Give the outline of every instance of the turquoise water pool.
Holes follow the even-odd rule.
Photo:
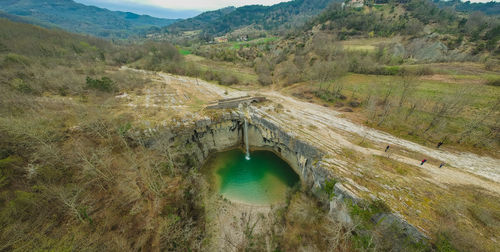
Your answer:
[[[287,190],[299,182],[299,177],[285,161],[272,152],[262,150],[252,151],[249,160],[245,159],[245,153],[238,149],[218,153],[209,158],[204,168],[214,183],[217,192],[232,201],[251,204],[266,205],[284,201],[286,196]]]

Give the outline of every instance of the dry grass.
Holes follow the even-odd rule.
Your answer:
[[[423,169],[401,163],[385,157],[360,155],[353,157],[349,155],[342,155],[343,159],[349,162],[350,166],[349,172],[333,167],[335,174],[341,175],[342,180],[353,180],[349,184],[355,183],[366,188],[368,192],[357,190],[357,193],[363,197],[368,198],[373,195],[382,200],[395,212],[399,213],[407,220],[429,236],[434,244],[440,249],[453,248],[457,250],[474,251],[495,251],[499,239],[498,234],[499,230],[497,225],[500,220],[500,197],[495,194],[473,186],[450,184],[438,182]]]
[[[313,250],[317,251],[336,250],[344,251],[351,248],[351,236],[350,231],[353,227],[343,225],[334,221],[321,210],[314,201],[302,194],[295,194],[292,198],[285,214],[286,219],[282,242],[284,251],[294,251]]]
[[[134,115],[126,113],[115,113],[118,108],[113,94],[88,92],[84,99],[68,94],[64,97],[55,95],[43,97],[20,95],[7,91],[1,94],[10,105],[2,104],[0,120],[0,164],[1,171],[0,224],[2,228],[0,239],[0,250],[34,250],[39,249],[62,250],[153,250],[187,248],[199,250],[202,244],[204,224],[202,220],[203,211],[195,196],[191,196],[185,192],[195,193],[197,189],[196,175],[184,176],[181,162],[174,167],[165,161],[164,152],[146,147],[140,139],[134,140],[130,124],[135,120]],[[138,74],[111,71],[107,72],[117,83],[122,92],[142,88],[148,81]],[[55,79],[63,73],[55,70],[49,74]],[[11,172],[3,174],[5,168]]]
[[[252,85],[252,87],[258,87],[257,75],[253,69],[249,67],[239,64],[212,60],[198,56],[194,55],[186,55],[186,61],[196,63],[201,69],[206,70],[213,70],[224,75],[228,75],[229,74],[233,75],[239,79],[241,85],[237,85],[235,86],[244,88],[249,85]]]
[[[412,79],[414,86],[404,99],[401,99],[403,78],[398,76],[381,76],[357,74],[350,74],[337,80],[336,83],[342,83],[343,88],[342,93],[347,99],[329,102],[313,97],[299,97],[318,104],[326,103],[341,110],[351,101],[361,102],[361,107],[354,109],[354,113],[342,113],[348,118],[356,122],[366,124],[371,127],[386,131],[394,135],[429,146],[435,146],[439,141],[446,139],[445,146],[460,150],[495,156],[499,155],[497,149],[499,143],[495,139],[495,129],[499,115],[495,108],[500,98],[499,90],[495,87],[482,84],[491,74],[499,75],[493,72],[474,72],[478,66],[474,65],[470,66],[464,63],[463,68],[468,69],[476,74],[467,76],[460,76],[452,74],[426,76]],[[301,83],[283,90],[286,94],[305,94],[312,93],[319,88],[319,84]],[[446,116],[436,116],[438,108],[443,105],[453,104],[457,101],[458,111],[451,113],[447,112]],[[457,64],[437,65],[445,69],[453,67],[458,68]],[[389,93],[388,99],[383,98]],[[402,100],[402,107],[398,106]]]

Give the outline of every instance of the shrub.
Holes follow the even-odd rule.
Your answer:
[[[396,75],[401,74],[404,70],[405,72],[404,68],[400,68],[399,66],[374,66],[369,64],[363,63],[358,62],[356,59],[350,61],[349,65],[349,71],[355,73],[363,74],[384,75]]]
[[[270,75],[271,74],[259,74],[258,76],[258,80],[261,85],[266,86],[271,85],[272,83],[272,79]]]
[[[33,93],[34,91],[30,85],[23,80],[17,78],[13,80],[13,85],[15,89],[22,93],[27,94]]]
[[[16,219],[24,221],[29,218],[33,216],[30,214],[36,211],[36,195],[32,193],[18,190],[19,191],[15,191],[15,197],[12,201],[11,199],[0,212],[0,218],[3,222],[9,219]]]
[[[330,199],[335,196],[334,188],[337,181],[336,179],[327,179],[324,184],[323,189]]]
[[[492,80],[488,80],[486,84],[492,86],[500,86],[500,79],[490,79]]]
[[[12,53],[9,53],[9,54],[5,56],[4,61],[5,63],[10,64],[11,64],[30,65],[30,61],[27,57],[20,55]]]
[[[377,214],[384,213],[390,213],[391,211],[389,207],[381,200],[375,200],[371,202],[366,206],[360,206],[351,202],[351,203],[348,204],[350,208],[350,213],[354,216],[358,217],[363,223],[365,225],[369,227],[369,226],[373,226],[375,223],[372,222],[372,217]]]
[[[387,75],[397,75],[401,70],[399,66],[386,66],[388,67],[377,69],[380,71],[377,73],[374,74]]]
[[[347,104],[350,104],[348,105],[354,108],[358,107],[362,104],[360,102],[356,101],[351,101]]]
[[[435,245],[436,247],[436,251],[445,252],[453,252],[458,250],[454,249],[450,242],[449,235],[445,233],[441,233],[437,236]]]
[[[315,96],[325,101],[329,102],[333,102],[337,100],[337,99],[344,100],[346,99],[346,96],[345,96],[339,92],[326,90],[318,90],[314,92]]]
[[[13,166],[17,165],[20,161],[20,159],[15,157],[9,156],[9,157],[2,159],[0,159],[0,188],[9,184],[12,177],[14,173]]]
[[[94,89],[105,92],[111,92],[115,90],[115,85],[113,81],[109,78],[107,77],[103,77],[99,80],[100,79],[93,79],[87,76],[86,80],[87,88]]]
[[[1,42],[0,43],[0,53],[3,52],[7,52],[9,50],[8,47]]]
[[[62,96],[66,96],[68,93],[68,87],[66,86],[60,86],[62,87],[58,87],[57,90],[58,94]]]
[[[415,73],[417,75],[422,75],[420,76],[427,75],[432,75],[434,74],[433,70],[429,67],[427,66],[423,66],[419,68],[418,68]]]
[[[228,74],[230,75],[226,75],[222,76],[221,81],[220,79],[220,84],[225,85],[232,85],[237,84],[239,83],[239,79],[235,76],[233,75]]]
[[[39,179],[45,183],[54,183],[62,181],[65,175],[62,169],[53,167],[48,165],[44,165],[39,167],[36,173],[37,173],[38,180]]]
[[[202,78],[209,81],[220,81],[221,78],[220,78],[219,74],[213,71],[208,70],[203,73]]]

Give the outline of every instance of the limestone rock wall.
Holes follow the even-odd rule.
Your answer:
[[[172,151],[176,163],[186,163],[185,165],[192,167],[199,167],[210,154],[227,149],[237,147],[243,147],[245,143],[243,133],[244,115],[235,112],[225,114],[217,119],[208,119],[197,121],[193,127],[179,127],[168,130],[164,132],[160,130],[157,134],[153,134],[149,140],[150,145],[154,147],[166,141]],[[265,119],[256,116],[252,116],[248,120],[248,138],[251,148],[261,148],[270,149],[279,154],[294,170],[300,177],[303,184],[320,186],[320,185],[328,175],[325,169],[321,169],[318,162],[324,154],[311,145],[292,137],[275,125]]]
[[[364,200],[360,198],[340,183],[335,184],[335,198],[322,197],[321,193],[325,180],[336,176],[326,167],[322,164],[321,160],[324,155],[321,151],[311,145],[293,137],[265,118],[254,115],[246,116],[240,113],[228,112],[216,119],[208,119],[197,121],[193,127],[175,127],[166,131],[158,130],[155,134],[151,134],[147,142],[153,148],[162,148],[166,145],[173,161],[177,164],[184,165],[187,169],[200,168],[209,155],[229,148],[244,147],[243,123],[246,117],[248,122],[248,140],[251,148],[261,148],[270,149],[279,154],[292,168],[300,176],[302,184],[306,190],[310,190],[329,207],[330,213],[337,220],[347,223],[352,222],[344,201],[347,199],[355,204],[363,204]],[[390,221],[390,225],[397,225],[403,234],[416,242],[425,240],[425,236],[402,218],[393,214],[385,214],[384,221]]]
[[[310,145],[292,137],[275,125],[263,118],[255,116],[252,116],[248,128],[248,138],[250,146],[261,148],[268,148],[273,150],[280,155],[283,159],[289,163],[292,168],[300,177],[303,184],[312,185],[324,176],[325,174],[320,175],[315,173],[319,170],[315,166],[324,154],[322,153],[314,147]]]

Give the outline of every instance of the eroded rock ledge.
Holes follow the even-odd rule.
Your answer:
[[[329,169],[323,165],[321,161],[325,154],[315,147],[294,137],[263,117],[253,114],[247,115],[233,111],[220,114],[215,117],[196,121],[190,126],[180,125],[169,128],[157,129],[146,132],[146,143],[149,147],[167,151],[173,163],[183,165],[188,169],[199,169],[210,154],[232,148],[244,146],[243,126],[245,118],[248,122],[248,140],[251,148],[263,148],[271,150],[280,155],[294,170],[300,177],[303,188],[311,192],[328,208],[332,218],[345,223],[353,222],[346,204],[354,204],[365,207],[370,201],[359,197],[342,184],[342,178],[337,176]],[[394,230],[395,227],[398,231],[397,238],[416,243],[426,243],[428,239],[425,235],[399,215],[392,213],[381,213],[372,217],[373,222],[388,229]],[[334,198],[324,195],[325,182],[332,179],[338,181],[334,186]]]

